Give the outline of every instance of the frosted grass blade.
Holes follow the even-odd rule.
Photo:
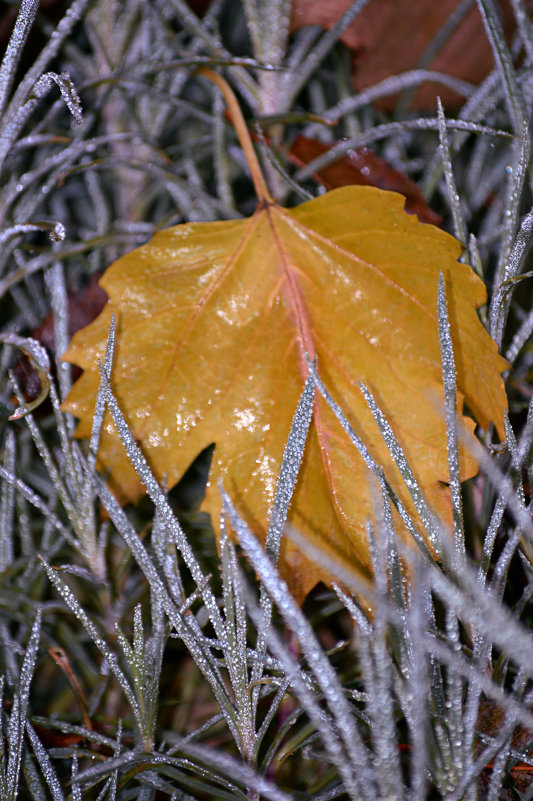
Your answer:
[[[287,623],[296,634],[316,680],[322,691],[341,733],[345,747],[357,776],[356,784],[364,798],[373,799],[375,791],[368,762],[368,756],[360,735],[354,724],[352,715],[334,671],[322,651],[311,626],[297,605],[291,597],[286,584],[279,576],[276,570],[246,525],[239,517],[226,493],[222,489],[224,509],[249,559],[269,594]]]
[[[386,445],[406,485],[431,542],[440,555],[442,551],[442,536],[441,527],[427,503],[413,473],[402,449],[389,423],[370,392],[364,385],[360,384],[361,389],[371,412],[380,430]]]
[[[4,54],[0,68],[0,119],[3,114],[9,97],[17,66],[21,56],[26,41],[36,16],[39,4],[38,0],[21,0],[20,7],[11,36]]]
[[[451,162],[449,145],[446,127],[446,122],[442,105],[440,98],[437,97],[439,130],[440,150],[442,157],[442,163],[446,184],[449,204],[451,209],[455,236],[465,248],[468,240],[467,230],[460,204],[460,200],[456,185]]]
[[[215,598],[209,586],[206,582],[198,562],[161,489],[150,470],[146,461],[139,448],[135,442],[110,388],[108,377],[102,367],[101,375],[104,397],[112,416],[118,433],[122,441],[127,454],[140,479],[146,488],[164,523],[173,536],[177,547],[180,551],[187,566],[201,593],[217,635],[221,641],[225,643],[225,633],[222,621]]]
[[[23,739],[27,718],[29,702],[30,687],[35,668],[40,638],[41,622],[41,609],[36,613],[25,654],[20,671],[17,689],[14,696],[7,731],[8,758],[6,772],[7,796],[5,801],[17,801],[18,791],[23,749]]]
[[[273,564],[277,563],[282,534],[286,524],[288,512],[301,464],[313,411],[315,384],[312,376],[308,376],[293,418],[289,435],[283,456],[265,543],[265,550]],[[272,603],[268,594],[261,588],[260,604],[264,618],[263,624],[258,631],[258,642],[256,648],[259,654],[266,653],[266,643],[264,636],[270,625],[272,614]],[[256,661],[252,673],[252,681],[256,682],[260,679],[262,671],[260,661]],[[258,699],[258,690],[254,692],[255,704]]]
[[[444,393],[444,407],[445,411],[450,493],[452,502],[452,507],[454,534],[454,544],[453,555],[454,559],[465,560],[464,526],[460,471],[459,466],[459,451],[457,429],[457,405],[455,359],[454,357],[443,276],[440,273],[438,292],[438,319]]]
[[[33,751],[36,757],[43,775],[52,795],[53,801],[65,801],[65,797],[62,790],[59,779],[46,749],[37,735],[31,723],[27,720],[26,725],[26,730],[32,746]]]
[[[365,462],[371,474],[375,476],[379,484],[387,494],[398,511],[403,522],[419,548],[429,561],[435,561],[423,538],[418,531],[409,514],[387,480],[382,470],[375,461],[366,446],[354,430],[339,405],[332,397],[321,380],[309,359],[307,363],[316,386]]]
[[[99,633],[70,589],[59,576],[57,571],[52,568],[46,561],[42,560],[43,567],[51,582],[59,593],[72,613],[76,616],[106,660],[112,672],[123,691],[130,706],[139,730],[142,731],[142,717],[140,708],[131,686],[119,665],[116,655],[111,651],[107,643]]]

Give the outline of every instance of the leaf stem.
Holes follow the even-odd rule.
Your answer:
[[[268,190],[260,165],[249,134],[248,129],[237,100],[233,91],[227,82],[221,75],[206,67],[198,69],[199,74],[207,78],[217,85],[224,97],[241,146],[244,152],[260,205],[269,204],[274,202],[272,197]]]

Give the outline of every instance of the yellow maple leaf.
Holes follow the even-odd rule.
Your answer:
[[[180,225],[157,233],[150,242],[114,262],[100,281],[110,300],[98,319],[74,336],[65,358],[85,369],[63,406],[80,419],[77,436],[89,436],[99,377],[97,362],[103,355],[112,313],[117,316],[118,330],[112,385],[123,412],[156,477],[173,487],[200,450],[216,442],[205,508],[217,518],[221,505],[216,483],[220,477],[239,511],[258,533],[265,533],[286,439],[307,372],[306,354],[317,358],[320,374],[408,509],[414,509],[360,389],[359,381],[370,389],[387,417],[429,502],[441,513],[449,506],[445,423],[434,398],[442,395],[441,361],[436,307],[439,272],[444,276],[457,370],[458,414],[470,432],[475,423],[463,414],[464,402],[484,428],[492,421],[501,435],[506,401],[501,373],[507,366],[475,313],[486,298],[484,285],[469,266],[456,261],[462,248],[453,237],[404,213],[404,197],[369,187],[343,187],[290,210],[275,204],[255,174],[260,203],[250,219]],[[372,510],[365,465],[321,396],[316,398],[310,432],[289,518],[300,532],[361,576],[371,574],[365,523]],[[99,460],[120,500],[136,500],[143,490],[124,452],[109,416],[105,418]],[[320,579],[328,579],[327,571],[309,560],[295,544],[283,543],[280,570],[300,598]],[[462,479],[476,474],[476,461],[461,452]]]

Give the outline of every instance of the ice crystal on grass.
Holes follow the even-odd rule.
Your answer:
[[[439,280],[438,297],[438,315],[444,394],[448,459],[450,495],[452,503],[454,535],[454,546],[453,553],[455,558],[463,559],[465,554],[463,513],[459,461],[459,443],[457,429],[457,403],[455,361],[450,329],[443,277],[441,273]]]
[[[14,801],[18,798],[19,780],[23,756],[23,741],[27,720],[29,704],[30,686],[33,678],[37,657],[40,636],[41,622],[41,612],[37,611],[27,648],[22,663],[16,689],[14,695],[6,735],[8,755],[6,764],[2,764],[0,770],[0,783],[2,787],[2,794],[6,801]]]

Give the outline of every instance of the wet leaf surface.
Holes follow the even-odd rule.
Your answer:
[[[202,448],[216,442],[205,507],[216,519],[221,507],[217,484],[220,478],[244,517],[260,535],[265,532],[286,439],[307,373],[306,354],[316,359],[321,376],[409,509],[413,507],[364,399],[359,382],[366,384],[388,417],[420,483],[436,510],[448,515],[446,436],[437,400],[443,396],[436,307],[439,271],[444,274],[456,357],[459,413],[465,403],[485,428],[492,420],[502,434],[505,393],[500,373],[506,366],[479,320],[475,309],[485,301],[485,287],[469,266],[456,262],[462,248],[451,236],[404,213],[402,196],[368,187],[349,186],[287,210],[264,198],[250,219],[180,225],[160,232],[148,243],[113,263],[100,282],[110,300],[96,321],[75,335],[65,358],[85,369],[64,406],[79,418],[78,436],[89,436],[99,377],[96,361],[102,358],[112,313],[118,320],[118,341],[112,385],[132,431],[158,479],[173,487]],[[367,469],[322,398],[318,398],[289,520],[307,538],[359,575],[370,574],[365,525],[372,508]],[[143,490],[107,417],[99,461],[121,501],[136,500]],[[326,569],[311,562],[295,545],[287,541],[282,548],[282,571],[300,598],[319,580],[331,578]],[[478,469],[472,457],[461,454],[463,479]],[[463,416],[465,427],[472,432],[474,421]]]

